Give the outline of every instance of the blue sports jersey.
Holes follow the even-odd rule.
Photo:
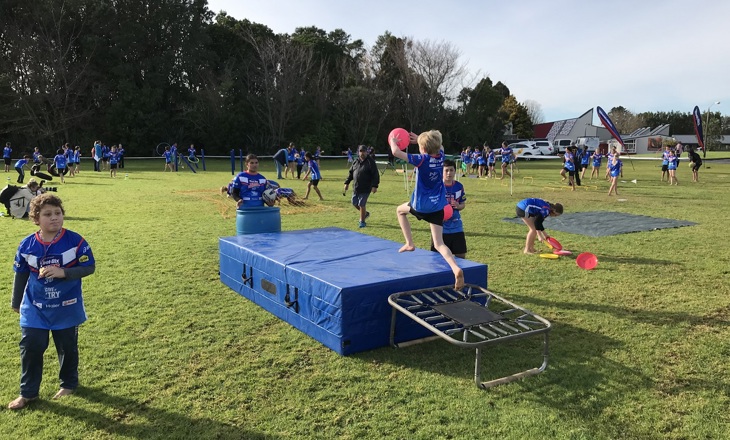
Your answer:
[[[6,146],[3,150],[3,158],[11,158],[11,154],[12,150],[11,148]]]
[[[565,162],[564,163],[564,168],[568,170],[569,171],[575,171],[574,158],[573,154],[567,151],[564,155]]]
[[[586,151],[581,154],[581,164],[585,166],[587,166],[588,165],[590,160],[590,156],[587,151]]]
[[[16,168],[21,168],[28,163],[28,160],[26,159],[21,159],[17,161],[14,166]]]
[[[460,204],[466,202],[466,197],[463,185],[459,181],[454,181],[453,185],[449,186],[444,185],[446,193],[447,204],[454,200]],[[449,234],[463,232],[463,225],[460,212],[454,208],[452,217],[448,220],[443,222],[443,234]]]
[[[664,151],[662,155],[662,165],[668,165],[669,159],[669,153],[668,151]]]
[[[65,169],[67,166],[67,159],[65,155],[59,154],[54,157],[54,162],[57,170],[58,169]]]
[[[602,158],[603,157],[599,152],[598,154],[597,152],[593,154],[593,160],[592,165],[595,167],[599,167],[601,166]]]
[[[118,163],[119,159],[119,153],[115,152],[110,152],[109,161],[111,165],[115,165]]]
[[[494,164],[496,161],[495,154],[496,154],[494,150],[490,150],[487,157],[487,163],[490,164]]]
[[[74,162],[78,164],[79,162],[80,164],[81,152],[80,150],[76,150],[74,153]]]
[[[673,156],[670,156],[669,159],[667,166],[668,164],[668,169],[671,170],[675,170],[677,169],[678,159]]]
[[[507,147],[502,147],[500,150],[501,157],[501,161],[504,163],[510,163],[512,159],[513,150],[511,148]]]
[[[188,157],[193,158],[196,156],[196,149],[194,148],[189,148],[188,151]]]
[[[172,162],[172,152],[166,150],[163,154],[163,155],[167,164]]]
[[[319,167],[315,160],[311,160],[307,162],[310,169],[311,174],[310,175],[310,179],[313,180],[320,180],[321,178]]]
[[[550,214],[550,206],[548,202],[538,198],[528,198],[522,200],[518,202],[517,207],[521,209],[525,212],[527,216],[547,218]]]
[[[15,258],[14,271],[18,273],[30,272],[20,308],[20,327],[26,327],[53,330],[65,329],[79,325],[87,319],[83,303],[80,279],[39,278],[39,269],[48,266],[56,266],[64,268],[79,266],[93,266],[95,262],[91,248],[83,237],[72,231],[62,229],[58,237],[51,242],[43,242],[38,232],[25,238],[20,244]]]
[[[410,206],[416,211],[420,213],[429,213],[436,212],[443,209],[446,204],[446,194],[443,182],[443,168],[444,154],[442,149],[438,154],[434,155],[408,154],[408,162],[415,166],[416,184],[410,202]]]
[[[40,163],[41,152],[34,152],[33,155],[33,162],[36,163]]]
[[[246,172],[240,172],[234,180],[231,190],[235,188],[239,189],[239,196],[243,201],[242,207],[255,207],[265,205],[261,194],[267,189],[267,180],[262,174],[250,174]]]
[[[611,161],[608,166],[609,168],[611,177],[618,177],[620,174],[621,169],[622,165],[622,161],[621,160],[617,160],[615,165]]]

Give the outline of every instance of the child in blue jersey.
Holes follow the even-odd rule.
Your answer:
[[[508,146],[507,142],[503,142],[500,150],[501,162],[501,175],[500,180],[504,179],[505,174],[510,177],[512,177],[510,173],[507,170],[507,166],[514,162],[515,157],[512,149]]]
[[[618,179],[621,173],[622,163],[619,157],[619,153],[615,151],[611,160],[608,164],[608,170],[610,174],[610,182],[611,182],[608,194],[609,196],[612,195],[612,192],[618,195],[617,189],[617,185]]]
[[[75,162],[74,164],[75,157],[73,148],[67,143],[63,148],[65,158],[66,156],[67,166],[67,171],[69,176],[74,176]]]
[[[444,243],[451,251],[454,256],[462,258],[466,257],[467,248],[460,211],[465,208],[466,198],[464,187],[461,183],[455,180],[456,172],[456,165],[454,161],[450,160],[444,160],[443,171],[443,178],[447,203],[451,205],[453,209],[453,213],[451,217],[443,222],[443,239]],[[431,250],[437,252],[432,239],[431,244]]]
[[[75,167],[74,168],[74,174],[78,174],[80,172],[80,168],[81,150],[80,146],[76,146],[74,152],[73,151],[74,157],[74,163]]]
[[[273,206],[276,200],[268,202],[263,199],[262,194],[267,189],[268,181],[264,176],[258,173],[259,161],[257,156],[253,154],[248,154],[245,159],[246,167],[246,171],[239,173],[235,178],[231,187],[230,195],[237,203],[237,207],[242,207],[246,208],[255,207],[260,207],[264,205]]]
[[[73,393],[78,386],[78,326],[87,320],[83,301],[81,279],[95,271],[95,262],[90,246],[81,235],[63,228],[65,212],[60,199],[55,195],[47,193],[34,197],[30,204],[29,218],[41,229],[21,241],[15,256],[11,308],[20,315],[21,339],[20,343],[21,365],[20,396],[8,404],[9,409],[17,410],[25,407],[29,402],[38,398],[42,378],[44,353],[49,343],[49,330],[52,334],[60,365],[60,388],[53,398],[57,399]]]
[[[42,163],[43,157],[41,153],[40,152],[38,147],[35,147],[32,155],[33,161],[34,164],[38,164]]]
[[[582,151],[581,154],[580,167],[581,165],[580,179],[584,179],[584,175],[587,168],[588,168],[591,157],[591,156],[588,152],[588,145],[584,146]]]
[[[305,153],[299,154],[301,153],[296,153],[295,156],[296,165],[297,173],[297,179],[299,180],[301,177],[301,173],[304,166],[305,161],[304,156]]]
[[[575,191],[575,181],[574,181],[576,172],[575,161],[574,148],[576,148],[572,145],[566,149],[563,158],[564,162],[563,167],[560,172],[561,177],[563,182],[566,178],[565,174],[568,173],[568,182],[572,189],[572,191]]]
[[[30,158],[28,155],[24,155],[24,157],[16,162],[14,166],[15,169],[18,173],[17,183],[23,183],[25,175],[25,171],[24,168],[29,165],[28,164]]]
[[[669,172],[668,174],[668,158],[669,154],[670,146],[667,145],[662,153],[662,164],[661,168],[662,172],[660,181],[664,181],[666,176],[668,179]]]
[[[527,198],[519,202],[516,207],[516,214],[528,227],[528,232],[523,253],[528,254],[533,254],[538,253],[534,246],[536,236],[541,242],[548,238],[544,231],[543,221],[550,216],[560,216],[563,212],[563,206],[559,203],[554,204],[538,198]]]
[[[56,156],[55,156],[53,161],[57,172],[60,178],[62,184],[66,182],[64,177],[68,170],[67,167],[67,160],[62,149],[59,149]]]
[[[669,177],[668,181],[669,185],[674,185],[672,184],[678,185],[678,181],[676,176],[676,172],[678,163],[678,157],[676,157],[674,152],[670,148],[667,160],[668,158],[668,169]]]
[[[7,142],[3,150],[4,170],[6,173],[9,172],[11,161],[12,155],[11,157],[12,152],[11,143]]]
[[[487,177],[494,178],[496,177],[495,170],[496,155],[494,150],[493,150],[489,147],[487,147]]]
[[[172,173],[173,171],[174,173],[173,162],[173,155],[171,150],[170,147],[165,147],[165,152],[164,150],[163,156],[165,160],[165,167],[163,168],[163,172],[167,171],[168,167]]]
[[[197,159],[196,153],[196,149],[192,143],[188,149],[188,157],[192,163],[193,162]]]
[[[592,162],[592,167],[591,180],[593,179],[594,173],[597,179],[599,176],[599,171],[600,169],[603,156],[600,151],[597,148],[591,156]]]
[[[118,166],[119,158],[119,154],[116,148],[116,146],[112,146],[110,152],[109,160],[110,168],[110,178],[116,178]]]
[[[413,155],[401,150],[398,146],[400,139],[395,137],[389,139],[391,150],[394,156],[413,165],[415,169],[416,185],[410,201],[397,207],[397,217],[405,239],[405,243],[398,252],[415,251],[408,214],[412,214],[419,220],[424,220],[429,223],[433,245],[446,261],[454,273],[455,279],[454,288],[458,290],[464,286],[464,275],[462,270],[458,265],[450,249],[443,241],[443,231],[444,207],[446,203],[446,192],[443,181],[443,170],[444,156],[441,133],[435,129],[417,135],[411,132],[408,137],[411,143],[417,142],[420,154]]]
[[[307,200],[311,189],[314,188],[315,192],[320,196],[320,200],[324,200],[318,186],[319,181],[321,180],[321,176],[318,162],[314,158],[311,153],[307,152],[305,155],[305,159],[308,164],[308,169],[303,178],[305,181],[308,176],[311,176],[309,181],[307,185],[307,190],[302,200]]]
[[[291,173],[291,178],[294,178],[294,173],[296,162],[296,149],[294,143],[290,143],[287,149],[287,164],[285,170],[284,179]]]

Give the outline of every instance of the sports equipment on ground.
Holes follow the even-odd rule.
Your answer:
[[[275,188],[268,188],[262,193],[262,197],[265,202],[268,203],[273,203],[277,198],[277,192]]]
[[[598,261],[597,256],[593,254],[588,252],[580,253],[576,258],[576,264],[583,269],[590,270],[594,269],[597,265]]]

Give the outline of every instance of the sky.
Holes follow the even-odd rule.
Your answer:
[[[704,112],[708,109],[730,116],[730,0],[612,0],[600,2],[593,0],[440,0],[372,0],[360,1],[338,0],[208,0],[209,9],[215,13],[226,11],[229,16],[266,25],[276,33],[293,33],[297,27],[315,26],[328,32],[340,28],[351,36],[351,42],[360,38],[369,49],[386,30],[396,36],[436,42],[449,42],[459,50],[472,80],[463,85],[472,86],[485,76],[505,84],[520,103],[531,100],[540,104],[546,122],[577,117],[597,105],[607,110],[620,105],[635,113],[663,111],[691,112],[696,104]],[[594,113],[594,125],[600,123]]]

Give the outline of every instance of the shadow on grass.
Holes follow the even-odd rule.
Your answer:
[[[606,354],[624,349],[624,343],[605,335],[562,323],[553,323],[550,339],[549,363],[546,371],[541,374],[485,391],[484,399],[514,399],[513,392],[501,393],[502,387],[520,387],[519,398],[533,401],[550,409],[559,411],[564,417],[575,421],[575,425],[590,429],[599,429],[596,437],[632,437],[632,427],[610,426],[595,428],[595,421],[604,416],[606,411],[626,403],[626,397],[638,391],[652,389],[656,386],[655,379],[637,370],[607,358]],[[392,364],[401,369],[416,369],[426,373],[457,377],[463,380],[465,386],[475,386],[473,381],[475,353],[473,349],[462,349],[440,340],[399,349],[381,350],[357,355],[369,361],[377,361]],[[485,348],[482,355],[482,380],[488,380],[512,374],[539,365],[542,359],[542,338],[538,336],[531,339],[509,342]],[[713,384],[698,384],[710,388]]]
[[[222,422],[205,418],[196,418],[168,411],[149,407],[149,401],[140,401],[110,394],[103,389],[88,387],[80,387],[71,399],[77,398],[86,400],[90,405],[101,405],[105,410],[97,412],[75,406],[63,404],[59,401],[40,401],[34,408],[41,411],[46,410],[53,412],[62,417],[74,418],[85,426],[93,427],[97,431],[127,438],[148,439],[188,438],[193,439],[209,438],[228,439],[272,440],[278,437],[247,430],[239,426],[230,425]]]
[[[667,266],[674,265],[678,265],[683,266],[683,264],[676,261],[637,257],[627,256],[611,256],[603,254],[595,254],[598,258],[599,264],[595,270],[600,268],[600,263],[602,262],[627,263],[639,265],[663,265]]]
[[[65,215],[64,220],[81,221],[97,221],[101,219],[98,217],[78,217],[66,216]]]

